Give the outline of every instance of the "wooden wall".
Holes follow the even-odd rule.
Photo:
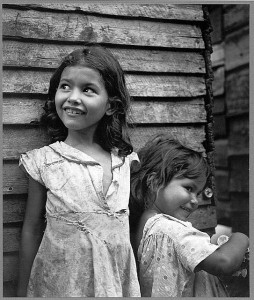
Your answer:
[[[215,124],[214,128],[215,144],[216,182],[218,198],[217,207],[217,215],[219,223],[232,226],[233,231],[239,231],[249,234],[249,125],[249,4],[240,4],[234,5],[230,5],[212,5],[210,8],[210,18],[213,29],[211,36],[213,45],[212,63],[215,77],[213,86],[214,102],[214,116]]]
[[[46,134],[32,123],[40,117],[45,99],[51,74],[65,55],[88,41],[99,42],[108,47],[119,60],[126,73],[126,79],[132,98],[132,116],[135,126],[131,132],[131,139],[136,150],[144,144],[149,136],[159,132],[168,132],[197,149],[203,149],[204,141],[208,147],[208,154],[212,165],[213,139],[207,140],[207,128],[211,125],[207,120],[207,88],[206,84],[207,74],[205,56],[209,59],[209,52],[206,48],[203,34],[206,27],[202,5],[175,5],[97,4],[84,4],[79,2],[71,4],[40,4],[18,5],[4,4],[2,13],[3,29],[3,121],[4,125],[3,136],[3,181],[4,261],[4,296],[15,296],[15,291],[17,276],[20,233],[25,209],[27,193],[27,179],[18,166],[19,155],[30,149],[41,147],[46,144]],[[195,227],[208,231],[214,228],[216,221],[214,199],[208,199],[204,197],[200,204],[200,208],[194,213],[191,219]]]
[[[214,112],[213,110],[215,124],[214,128],[215,150],[215,178],[217,194],[217,203],[216,208],[218,223],[232,227],[233,232],[238,231],[249,235],[249,104],[251,99],[249,99],[249,5],[247,4],[229,5],[213,5],[209,8],[211,21],[213,29],[211,35],[213,46],[212,63],[215,77],[213,86],[214,102]],[[249,284],[249,267],[247,277],[231,277],[225,282],[231,297],[249,297],[250,293]]]

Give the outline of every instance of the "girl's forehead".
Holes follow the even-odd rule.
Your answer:
[[[79,65],[75,65],[73,66],[67,66],[63,71],[61,75],[61,79],[83,80],[96,81],[102,83],[103,83],[103,81],[101,75],[98,70],[85,66]]]

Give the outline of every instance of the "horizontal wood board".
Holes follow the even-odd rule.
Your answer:
[[[9,9],[5,8],[2,15],[3,29],[3,35],[10,37],[14,37],[53,41],[78,42],[94,42],[133,46],[134,45],[145,46],[183,48],[195,48],[200,49],[204,48],[204,44],[200,27],[196,25],[167,22],[159,22],[143,20],[137,20],[125,18],[111,18],[100,15],[96,16],[88,14],[61,12],[26,10]]]

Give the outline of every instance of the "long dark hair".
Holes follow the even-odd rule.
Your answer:
[[[165,187],[173,178],[182,178],[184,177],[192,179],[203,176],[207,179],[210,173],[210,169],[207,161],[202,152],[198,152],[184,146],[177,140],[172,138],[169,135],[160,134],[148,141],[144,147],[137,152],[140,160],[140,164],[134,164],[131,168],[131,186],[130,209],[130,222],[131,228],[136,225],[137,221],[143,211],[151,206],[153,200],[149,197],[151,190],[155,191],[160,187]],[[153,182],[149,181],[153,173]]]
[[[127,115],[130,107],[130,96],[127,89],[123,70],[117,60],[108,49],[98,44],[89,43],[81,49],[75,50],[65,57],[50,79],[50,84],[48,92],[48,99],[45,104],[44,111],[45,111],[40,120],[41,125],[47,128],[47,130],[52,142],[65,140],[69,131],[64,125],[56,112],[55,101],[55,95],[64,69],[69,66],[81,65],[87,67],[97,70],[100,74],[103,80],[109,97],[110,107],[113,112],[110,116],[104,115],[97,127],[95,134],[97,139],[100,144],[106,151],[110,151],[116,147],[120,156],[126,156],[132,152],[133,148],[130,142],[128,131]]]

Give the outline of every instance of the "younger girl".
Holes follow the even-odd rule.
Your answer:
[[[76,50],[66,57],[51,78],[48,95],[49,99],[46,104],[42,122],[47,128],[53,143],[42,148],[33,150],[21,155],[20,165],[29,176],[29,186],[27,206],[22,233],[18,296],[43,297],[125,297],[140,296],[135,260],[129,238],[128,207],[130,184],[130,163],[137,158],[128,139],[126,116],[130,100],[126,86],[123,72],[119,64],[109,51],[98,45],[87,45],[84,49]],[[45,229],[44,214],[46,210],[46,229]]]
[[[135,165],[132,173],[131,182],[132,200],[131,207],[136,206],[134,215],[138,208],[144,209],[136,234],[136,242],[137,256],[139,263],[139,276],[142,296],[151,297],[161,297],[226,296],[226,292],[217,277],[210,275],[231,274],[240,267],[249,244],[248,237],[241,233],[233,233],[228,242],[220,247],[210,243],[209,235],[192,227],[191,223],[187,221],[189,216],[198,206],[198,198],[205,186],[209,173],[208,165],[202,154],[189,149],[183,146],[178,142],[162,135],[151,140],[139,153],[140,165]],[[129,215],[132,216],[132,209]]]

